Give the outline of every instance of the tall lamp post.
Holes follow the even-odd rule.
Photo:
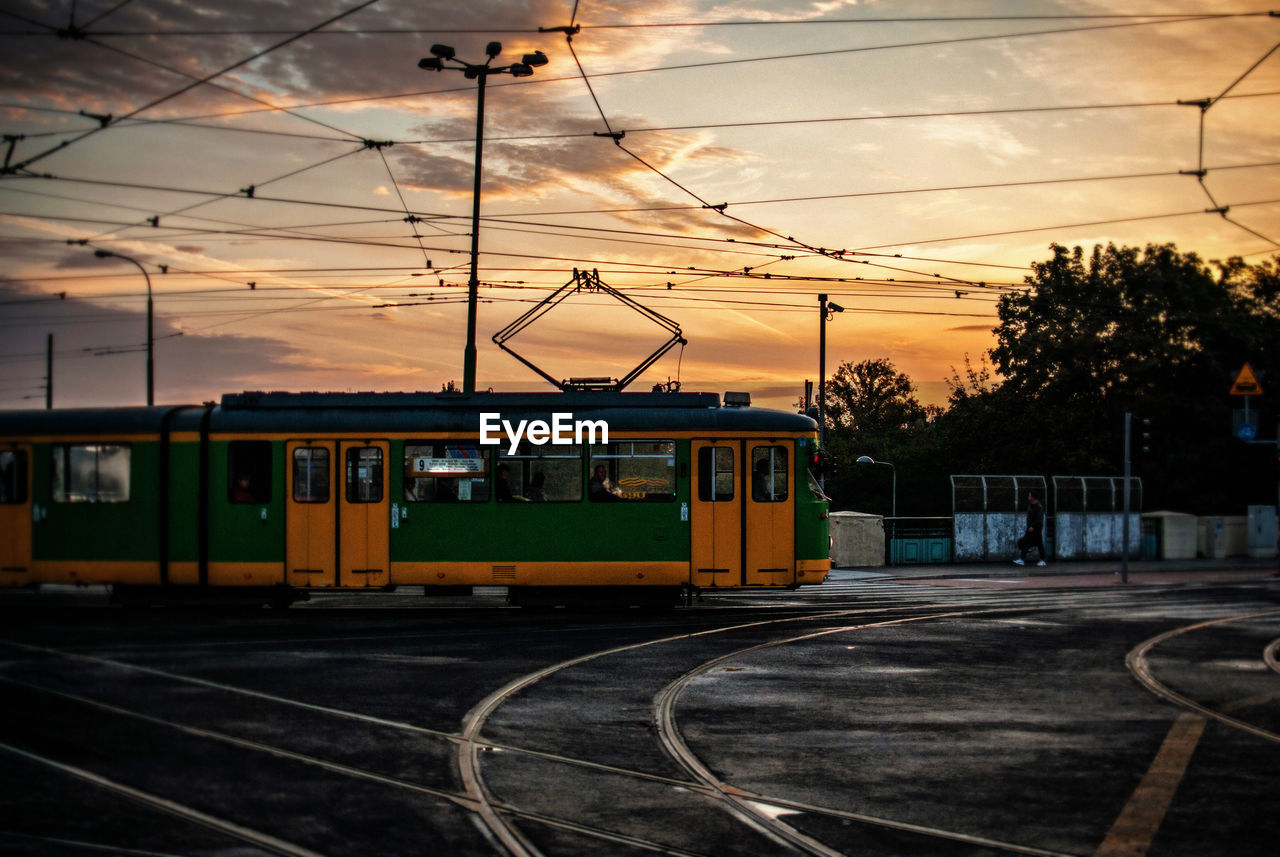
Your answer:
[[[517,77],[531,76],[535,67],[543,66],[549,61],[542,51],[524,55],[521,62],[495,67],[490,64],[502,49],[501,43],[495,41],[487,44],[485,51],[487,58],[483,64],[468,63],[457,58],[453,46],[434,44],[430,49],[433,56],[422,58],[418,64],[420,69],[439,71],[447,69],[461,71],[467,79],[477,79],[478,87],[470,265],[468,292],[467,340],[464,354],[463,391],[470,394],[475,391],[476,369],[476,338],[478,287],[479,214],[480,210],[485,86],[488,76],[505,73]]]
[[[151,281],[148,273],[142,264],[132,257],[102,249],[96,249],[95,256],[99,258],[117,258],[134,264],[142,273],[146,281],[147,289],[147,328],[146,351],[146,404],[151,407],[154,403],[153,330],[153,305]]]
[[[877,461],[866,455],[856,458],[856,463],[863,464],[881,465],[890,466],[892,478],[891,485],[891,517],[896,519],[896,470],[892,463],[884,461]]]
[[[820,362],[818,399],[819,417],[819,449],[826,450],[826,423],[825,388],[826,366],[826,322],[832,318],[833,314],[843,312],[844,308],[835,303],[829,302],[827,294],[819,294],[820,322]],[[819,486],[825,489],[825,474],[819,472]]]

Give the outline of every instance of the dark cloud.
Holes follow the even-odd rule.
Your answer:
[[[7,58],[0,70],[0,85],[11,98],[48,107],[119,115],[256,54],[299,32],[358,5],[354,0],[317,0],[303,5],[287,0],[232,0],[203,4],[165,0],[125,4],[101,18],[102,4],[53,4],[31,0],[13,0],[5,5],[12,16],[0,18],[1,32],[32,34],[6,37]],[[501,19],[503,28],[536,32],[538,26],[563,15],[563,3],[541,0],[515,5],[497,0],[463,3],[379,2],[337,21],[321,32],[272,51],[232,72],[230,78],[217,81],[262,97],[287,102],[429,89],[416,63],[434,41],[448,41],[483,58],[484,35],[452,34],[448,30],[481,29]],[[213,87],[203,87],[197,95],[174,105],[189,110],[201,99],[224,100]],[[424,33],[349,34],[390,28],[421,29]],[[535,37],[506,37],[513,45],[539,39]],[[75,25],[77,38],[57,38]],[[233,98],[225,103],[243,107],[248,102]]]
[[[19,283],[6,287],[5,310],[0,326],[7,382],[0,390],[0,408],[38,407],[44,399],[46,335],[54,337],[53,384],[55,407],[142,404],[145,400],[145,313],[76,297],[60,300],[35,287]],[[155,393],[156,402],[197,402],[215,398],[225,391],[262,386],[264,378],[295,359],[298,350],[277,340],[260,337],[183,335],[160,314],[154,323]]]

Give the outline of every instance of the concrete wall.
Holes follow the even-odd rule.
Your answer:
[[[1122,512],[1060,512],[1055,517],[1054,558],[1064,560],[1117,558],[1122,556],[1124,537],[1124,516]],[[1141,552],[1141,522],[1139,514],[1130,512],[1129,551],[1132,557]]]
[[[953,557],[956,562],[1008,560],[1018,556],[1016,543],[1025,532],[1025,513],[998,512],[955,513],[953,526],[955,537]]]
[[[844,511],[831,513],[829,520],[832,543],[832,560],[835,567],[868,567],[885,565],[885,536],[883,516]]]

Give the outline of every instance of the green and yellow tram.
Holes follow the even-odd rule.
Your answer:
[[[550,593],[662,597],[709,588],[782,588],[821,583],[830,569],[827,503],[807,470],[816,446],[816,425],[806,416],[751,407],[732,394],[676,393],[232,393],[215,405],[0,412],[0,585],[112,584],[118,592],[194,595],[237,592],[284,604],[312,590],[423,586],[428,594],[463,594],[478,586],[506,586],[516,604]]]

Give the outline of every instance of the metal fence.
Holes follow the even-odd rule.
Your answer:
[[[953,560],[957,562],[1008,560],[1017,554],[1016,542],[1024,534],[1028,491],[1036,491],[1046,506],[1046,548],[1050,555],[1060,560],[1118,558],[1124,553],[1123,477],[1054,476],[1052,498],[1046,495],[1046,480],[1039,476],[997,475],[955,475],[951,476],[953,507]],[[1141,479],[1131,478],[1129,555],[1142,555],[1143,548],[1141,521],[1142,490]]]
[[[914,565],[952,562],[953,520],[948,517],[885,518],[886,557],[890,565]]]
[[[1124,551],[1123,477],[1054,476],[1055,558],[1065,560],[1119,558]],[[1142,527],[1141,523],[1142,489],[1140,478],[1130,478],[1130,493],[1129,556],[1139,556],[1142,551]]]
[[[1016,475],[953,475],[951,479],[952,489],[954,538],[953,557],[956,562],[1010,559],[1017,554],[1016,543],[1025,531],[1026,496],[1029,491],[1036,491],[1043,502],[1046,497],[1046,480],[1042,476]]]

